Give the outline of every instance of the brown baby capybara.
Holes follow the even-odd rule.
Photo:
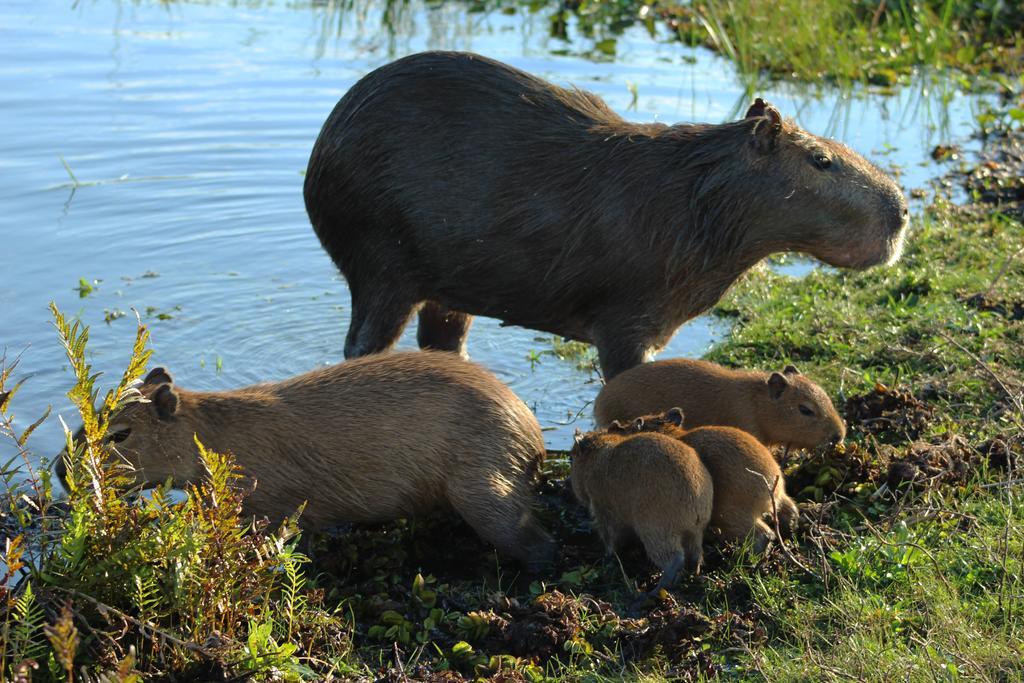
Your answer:
[[[643,416],[626,425],[615,421],[609,431],[620,435],[654,433],[675,438],[694,449],[711,475],[714,489],[714,504],[708,531],[722,541],[743,542],[750,537],[754,551],[761,552],[776,535],[763,519],[764,514],[773,513],[773,496],[780,529],[784,533],[792,532],[799,516],[799,509],[793,500],[787,495],[780,467],[766,447],[748,433],[732,427],[715,426],[684,429],[684,412],[677,407],[662,414]]]
[[[720,124],[627,123],[594,94],[558,86],[497,61],[469,53],[427,52],[408,56],[374,70],[351,87],[327,119],[312,150],[304,183],[305,206],[317,237],[349,283],[353,312],[345,344],[346,358],[390,349],[411,316],[419,310],[419,346],[463,352],[472,315],[490,316],[505,322],[595,344],[606,380],[653,356],[683,323],[713,306],[738,277],[763,258],[776,252],[805,252],[835,266],[859,269],[896,260],[901,252],[907,221],[907,203],[894,180],[844,145],[806,132],[758,99],[741,120]]]
[[[624,542],[635,537],[641,541],[650,560],[663,571],[658,588],[669,587],[687,563],[698,572],[702,559],[702,542],[704,529],[712,515],[712,489],[711,476],[693,449],[673,438],[655,433],[621,435],[595,432],[578,437],[571,453],[571,484],[576,497],[588,510],[609,554],[615,553]]]
[[[449,352],[416,352],[371,356],[320,369],[280,382],[260,384],[225,392],[193,392],[177,386],[163,369],[154,369],[139,388],[144,401],[132,403],[112,419],[109,431],[119,453],[133,465],[140,483],[153,486],[171,478],[176,486],[197,481],[203,474],[193,434],[210,450],[234,453],[245,474],[256,480],[256,488],[246,500],[245,512],[279,521],[308,500],[299,524],[308,528],[328,528],[347,522],[381,522],[414,515],[441,506],[453,507],[484,540],[533,569],[542,569],[550,559],[553,543],[532,516],[533,480],[546,453],[539,425],[531,410],[490,372]],[[65,478],[63,458],[57,472]]]
[[[845,424],[828,396],[821,388],[790,365],[781,372],[764,372],[735,370],[705,361],[679,358],[662,360],[640,365],[621,373],[603,387],[594,404],[595,421],[599,427],[605,427],[614,421],[627,422],[639,416],[661,413],[675,407],[683,408],[687,428],[713,425],[732,426],[749,433],[769,447],[783,445],[793,448],[814,448],[823,444],[841,442],[845,437]]]

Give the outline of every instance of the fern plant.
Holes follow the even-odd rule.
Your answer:
[[[310,678],[316,675],[302,658],[326,632],[338,643],[337,631],[349,628],[343,616],[321,610],[319,599],[310,599],[301,567],[307,559],[295,550],[295,517],[273,531],[242,513],[247,490],[233,457],[208,450],[196,440],[196,455],[206,471],[202,480],[188,487],[185,503],[173,503],[165,486],[139,497],[133,471],[106,436],[118,411],[142,396],[136,387],[150,356],[147,330],[140,321],[127,367],[116,385],[101,396],[96,374],[87,361],[88,327],[68,319],[51,304],[56,327],[76,381],[68,394],[81,415],[82,429],[74,436],[68,429],[64,457],[68,498],[66,515],[51,514],[53,499],[48,468],[33,468],[24,444],[41,419],[22,432],[16,431],[9,407],[20,383],[6,390],[15,364],[0,363],[0,434],[15,442],[18,454],[2,470],[9,524],[0,589],[0,679],[33,675],[71,681],[82,667],[97,679],[131,681],[154,675],[174,675],[213,665],[238,677]]]

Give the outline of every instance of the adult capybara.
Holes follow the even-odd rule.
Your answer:
[[[597,425],[604,428],[615,420],[627,422],[639,416],[660,413],[679,406],[685,414],[687,428],[712,425],[732,426],[747,432],[768,446],[783,445],[795,448],[813,448],[825,443],[838,443],[845,438],[845,424],[826,393],[790,364],[781,373],[734,370],[706,361],[683,359],[667,359],[644,364],[623,372],[605,385],[595,401],[594,412]]]
[[[176,486],[198,480],[203,473],[193,435],[211,450],[234,453],[245,474],[256,480],[256,488],[246,500],[245,512],[280,520],[308,501],[299,523],[309,528],[327,528],[346,522],[380,522],[413,515],[445,504],[455,509],[481,537],[506,554],[537,570],[550,559],[551,541],[532,516],[532,482],[546,452],[535,415],[502,383],[482,367],[445,352],[419,352],[370,356],[323,368],[277,383],[261,384],[224,392],[192,392],[176,386],[164,369],[153,370],[139,388],[145,401],[131,403],[111,420],[109,431],[117,449],[135,468],[140,483],[153,486],[171,478]],[[65,478],[62,458],[58,473]]]
[[[766,514],[777,512],[780,530],[788,533],[794,528],[799,515],[798,507],[786,493],[781,469],[766,447],[748,433],[732,427],[714,426],[684,429],[684,411],[677,407],[661,414],[644,416],[625,426],[615,421],[609,431],[614,434],[656,433],[677,439],[694,449],[711,475],[714,489],[713,511],[708,528],[719,540],[741,542],[750,537],[755,551],[761,552],[776,535],[762,518]]]
[[[739,276],[770,253],[806,252],[832,265],[859,269],[895,260],[901,252],[907,220],[906,200],[893,180],[843,144],[807,133],[759,99],[741,120],[723,124],[671,125],[625,122],[597,96],[581,90],[561,88],[502,63],[469,53],[427,52],[405,57],[371,72],[352,87],[330,114],[312,150],[304,185],[305,205],[316,234],[349,283],[353,313],[345,344],[346,358],[389,349],[413,313],[419,310],[419,346],[463,352],[472,314],[595,344],[607,380],[646,359],[665,345],[681,324],[711,307]]]
[[[616,552],[623,542],[634,537],[641,540],[649,559],[663,571],[658,587],[669,587],[674,581],[679,571],[688,563],[698,571],[702,560],[702,542],[704,529],[712,515],[713,494],[711,476],[694,450],[676,439],[656,433],[632,434],[625,436],[596,432],[578,437],[571,453],[571,485],[578,500],[589,509],[594,523],[610,554]]]

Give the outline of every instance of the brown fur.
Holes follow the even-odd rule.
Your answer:
[[[624,541],[634,536],[642,542],[650,560],[663,571],[662,584],[671,584],[679,570],[687,563],[699,570],[702,557],[701,547],[704,529],[712,514],[712,494],[711,477],[692,448],[662,434],[613,435],[605,433],[591,433],[578,439],[572,452],[571,481],[575,496],[589,509],[596,527],[609,553],[614,553]]]
[[[714,507],[708,527],[722,541],[741,542],[751,536],[754,549],[760,553],[776,535],[761,517],[773,511],[773,496],[770,488],[774,485],[774,498],[780,529],[788,533],[794,528],[799,515],[797,504],[787,495],[780,467],[766,447],[748,433],[732,427],[717,426],[683,429],[683,411],[676,408],[662,414],[644,416],[625,426],[617,422],[611,428],[612,434],[656,433],[674,438],[693,448],[711,475],[714,488]]]
[[[548,557],[551,540],[532,517],[532,483],[545,453],[540,427],[531,411],[491,373],[448,352],[419,352],[367,357],[316,370],[278,383],[261,384],[223,392],[192,392],[176,386],[161,368],[153,371],[139,390],[147,402],[132,403],[110,422],[118,450],[136,469],[141,484],[156,485],[170,477],[177,487],[202,476],[193,434],[209,449],[233,453],[246,474],[258,482],[247,502],[246,512],[277,520],[294,513],[303,501],[309,501],[299,523],[315,529],[351,522],[378,522],[409,516],[446,504],[453,508],[484,538],[503,552],[538,568]]]
[[[742,120],[717,125],[632,123],[625,121],[594,94],[560,87],[496,61],[468,53],[428,52],[401,58],[366,75],[347,92],[326,121],[311,153],[304,185],[305,204],[316,235],[348,281],[352,299],[352,317],[345,344],[346,358],[378,352],[392,347],[408,320],[420,310],[418,339],[422,347],[462,351],[472,314],[596,344],[606,379],[643,361],[664,346],[680,325],[714,305],[739,275],[773,252],[803,251],[836,266],[860,269],[897,259],[902,247],[907,217],[905,199],[893,179],[843,144],[805,132],[759,99]]]
[[[784,445],[795,448],[814,448],[825,443],[840,442],[845,438],[845,425],[827,394],[792,366],[775,373],[734,370],[710,362],[686,359],[667,359],[637,366],[615,377],[602,390],[594,403],[595,422],[604,428],[616,420],[626,422],[640,416],[663,412],[673,407],[682,407],[688,428],[716,425],[731,426],[749,433],[767,446]]]

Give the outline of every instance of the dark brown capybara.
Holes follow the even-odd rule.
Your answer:
[[[843,144],[807,133],[759,99],[741,120],[723,124],[641,124],[624,121],[597,96],[579,89],[565,89],[501,63],[470,53],[426,52],[399,59],[368,74],[348,91],[327,119],[313,148],[304,183],[305,205],[316,234],[349,283],[353,315],[345,343],[346,358],[390,349],[411,316],[419,310],[419,346],[463,352],[472,314],[595,344],[606,380],[647,359],[665,345],[680,325],[713,306],[739,276],[772,252],[806,252],[832,265],[859,269],[896,260],[901,252],[907,221],[907,204],[895,181]]]
[[[329,528],[346,522],[382,522],[444,506],[454,508],[482,538],[535,571],[546,567],[553,553],[552,541],[533,516],[533,481],[546,453],[540,428],[531,410],[490,372],[453,354],[437,351],[370,356],[319,369],[281,382],[255,385],[226,392],[192,392],[177,386],[163,369],[154,369],[139,388],[143,401],[133,402],[112,418],[109,432],[118,452],[135,467],[140,484],[154,486],[171,478],[176,486],[199,480],[203,472],[193,434],[210,450],[233,453],[246,475],[256,480],[256,488],[246,500],[246,513],[281,520],[308,500],[299,524],[308,528]],[[63,481],[67,477],[63,457],[56,470]]]
[[[663,413],[641,417],[625,425],[614,421],[608,431],[623,436],[641,433],[655,433],[677,439],[694,449],[711,475],[714,491],[713,507],[708,533],[722,541],[739,542],[750,539],[756,552],[762,552],[776,535],[762,518],[773,511],[777,513],[780,531],[787,533],[792,531],[799,517],[799,510],[795,502],[787,495],[780,467],[766,447],[748,433],[733,427],[719,426],[684,429],[684,412],[677,407]]]
[[[594,432],[578,436],[571,453],[571,485],[578,500],[587,507],[609,554],[615,553],[627,539],[636,537],[641,541],[649,558],[663,573],[657,588],[668,588],[686,564],[700,571],[703,534],[712,514],[713,493],[711,476],[694,449],[674,438],[657,433],[621,434]]]
[[[827,394],[792,365],[787,365],[781,373],[737,370],[706,361],[679,358],[661,360],[640,365],[623,372],[604,386],[594,402],[595,421],[599,427],[606,427],[614,421],[627,422],[637,417],[663,412],[677,406],[685,413],[687,428],[716,425],[735,427],[749,433],[767,446],[783,445],[795,448],[814,448],[823,444],[841,442],[845,437],[845,424]]]

